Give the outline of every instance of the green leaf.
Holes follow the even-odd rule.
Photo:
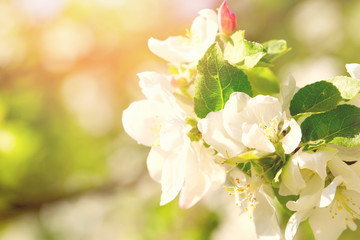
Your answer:
[[[349,147],[354,146],[360,144],[360,108],[352,105],[339,105],[338,107],[330,111],[310,116],[304,120],[305,121],[301,124],[302,136],[302,142],[308,143],[307,149],[311,149],[312,145],[317,147],[323,144],[331,143]]]
[[[356,96],[359,93],[360,89],[360,80],[358,79],[348,77],[344,76],[339,76],[325,81],[332,83],[332,84],[337,87],[341,94],[341,97],[345,100],[350,100]]]
[[[224,60],[218,43],[214,43],[207,51],[204,56],[199,62],[197,67],[198,71],[198,75],[195,84],[194,111],[199,118],[204,118],[210,112],[214,112],[223,109],[232,92],[243,92],[251,96],[252,96],[252,90],[249,81],[243,71],[233,66]]]
[[[320,81],[306,86],[300,89],[294,96],[290,104],[290,112],[292,116],[300,114],[305,115],[304,112],[309,114],[322,112],[330,110],[335,108],[342,99],[341,95],[338,89],[331,83],[324,81]]]
[[[271,40],[262,44],[267,53],[261,60],[262,61],[268,63],[270,63],[282,55],[286,53],[292,49],[288,48],[287,47],[287,42],[284,40]]]
[[[245,72],[252,87],[253,93],[255,95],[263,94],[264,95],[268,95],[281,92],[280,91],[280,87],[279,82],[277,78],[273,72],[268,68],[264,67],[257,67],[250,69],[245,71]]]
[[[239,66],[240,67],[249,68],[253,68],[260,60],[266,54],[266,50],[264,48],[261,44],[255,42],[251,42],[244,39],[244,31],[238,31],[231,35],[230,41],[229,41],[224,50],[224,58],[231,63]]]

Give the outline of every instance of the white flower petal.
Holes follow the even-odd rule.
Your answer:
[[[284,126],[287,125],[290,127],[290,130],[282,140],[281,140],[283,148],[285,152],[285,154],[289,154],[293,152],[298,146],[301,140],[302,135],[300,126],[299,125],[294,119],[289,120],[291,121],[286,120],[284,124]],[[284,129],[281,130],[285,130],[287,127]]]
[[[122,121],[124,128],[128,135],[129,135],[139,143],[147,146],[151,146],[156,143],[159,139],[159,134],[162,123],[171,110],[168,106],[160,102],[156,101],[142,100],[131,103],[127,109],[123,113],[122,117]]]
[[[341,160],[349,162],[354,161],[358,161],[360,158],[360,145],[352,147],[345,147],[338,145],[329,145],[328,147],[334,148],[338,150],[338,152],[337,154]]]
[[[265,136],[264,132],[260,129],[258,124],[254,123],[252,124],[246,122],[242,124],[243,135],[242,136],[242,141],[244,145],[250,148],[255,148],[262,151],[267,152],[275,152],[275,148],[269,139]]]
[[[144,95],[145,95],[147,99],[154,100],[163,101],[167,101],[167,98],[173,98],[172,91],[173,91],[169,81],[165,75],[154,72],[143,72],[136,75],[140,78],[139,84],[140,86]]]
[[[245,147],[242,143],[235,140],[231,138],[224,128],[223,119],[223,110],[216,112],[211,112],[203,119],[198,122],[198,128],[202,134],[203,137],[206,143],[212,146],[216,150],[224,156],[222,157],[233,157],[239,154],[244,151]]]
[[[324,180],[323,180],[317,175],[315,175],[311,177],[311,178],[304,189],[301,192],[299,199],[295,201],[288,201],[286,205],[288,209],[292,210],[293,211],[302,211],[310,209],[316,206],[318,206],[320,200],[321,194],[322,189],[323,191],[324,185]]]
[[[360,108],[360,93],[358,93],[358,95],[353,98],[353,99],[348,102],[348,104],[354,105],[355,106],[359,108]]]
[[[327,208],[316,208],[312,214],[309,218],[309,223],[313,231],[316,240],[336,240],[345,229],[346,229],[345,216],[342,216],[341,212],[340,211],[339,215],[334,218],[332,218],[331,214]]]
[[[163,41],[157,39],[151,38],[148,41],[148,46],[151,52],[171,63],[179,63],[188,62],[187,55],[192,55],[194,50],[191,44],[188,39],[178,36],[180,37],[170,37]],[[186,54],[181,54],[181,50],[185,53]]]
[[[239,141],[241,141],[242,131],[242,126],[241,122],[245,121],[241,118],[243,108],[245,107],[247,103],[250,98],[247,94],[240,92],[235,92],[231,94],[229,99],[226,103],[224,107],[223,113],[224,123],[224,127],[225,129],[231,137]]]
[[[276,240],[281,239],[281,232],[276,216],[275,208],[272,204],[273,197],[272,189],[268,186],[264,185],[260,187],[259,192],[255,195],[258,202],[254,211],[253,214],[254,221],[258,238],[259,239],[271,239]]]
[[[164,165],[161,178],[162,192],[161,198],[160,205],[164,205],[173,200],[177,195],[180,191],[183,186],[184,182],[185,174],[185,161],[188,156],[189,152],[189,145],[184,145],[183,147],[177,150],[169,152],[169,155],[166,160]]]
[[[358,219],[360,218],[359,214],[360,200],[360,193],[355,191],[349,190],[344,190],[340,193],[344,196],[345,202],[347,205],[347,207],[351,209],[352,213],[349,212],[347,213],[349,221],[346,221],[347,226],[353,231],[356,230],[357,226],[353,221],[356,217]],[[346,209],[343,210],[347,211]]]
[[[165,120],[163,123],[160,132],[160,147],[166,151],[170,151],[178,147],[183,147],[184,143],[189,144],[190,139],[187,137],[186,132],[186,125],[184,121],[180,119],[175,118],[171,118],[173,119]]]
[[[360,79],[360,64],[353,63],[351,64],[346,64],[346,68],[348,73],[350,74],[352,78]]]
[[[281,182],[280,189],[282,189],[282,185],[285,185],[287,190],[291,192],[289,195],[298,195],[302,189],[306,186],[306,184],[301,174],[298,164],[298,159],[297,157],[298,153],[296,153],[286,164],[283,169],[281,176]],[[286,193],[280,190],[280,194],[285,195]]]
[[[333,200],[334,200],[336,191],[338,186],[343,182],[343,180],[341,176],[337,176],[339,177],[335,177],[333,180],[322,192],[320,200],[319,207],[323,208],[330,205]]]
[[[204,53],[211,44],[215,42],[216,35],[218,31],[217,16],[216,12],[210,9],[204,9],[200,11],[197,13],[201,16],[196,17],[193,22],[190,30],[192,37],[199,41]]]
[[[208,149],[204,148],[201,144],[193,143],[191,149],[191,156],[188,157],[186,161],[186,169],[185,182],[180,194],[179,203],[180,207],[185,208],[190,208],[200,200],[210,189],[213,185],[218,186],[224,183],[225,179],[225,169],[217,164],[213,161],[213,156]]]
[[[200,165],[198,157],[194,151],[195,150],[191,150],[191,153],[186,160],[186,169],[184,186],[182,188],[179,198],[179,204],[181,208],[190,208],[200,200],[210,187],[211,183],[204,174],[204,173],[200,171]]]
[[[165,162],[169,154],[160,148],[158,147],[152,147],[147,158],[147,167],[151,178],[160,183],[161,182],[162,170]]]
[[[279,190],[279,194],[283,196],[293,195],[292,191],[288,189],[286,185],[281,182],[280,185]]]
[[[337,150],[328,148],[324,149],[322,149],[315,152],[304,152],[300,150],[294,155],[294,157],[298,163],[300,168],[303,169],[309,169],[315,172],[323,179],[325,179],[327,175],[326,171],[327,163],[328,161],[332,159],[337,152]]]
[[[346,224],[349,229],[350,227],[350,230],[355,231],[357,228],[357,226],[355,222],[351,220],[347,221],[346,220]]]
[[[289,76],[288,82],[284,83],[282,83],[280,88],[281,92],[280,91],[282,102],[281,100],[282,106],[282,110],[285,111],[289,109],[289,106],[295,92],[296,88],[296,82],[294,78],[290,73]]]
[[[357,162],[351,165],[351,169],[358,175],[360,176],[360,161],[357,161]]]
[[[338,158],[332,159],[334,160],[329,161],[328,166],[331,171],[334,175],[335,176],[340,176],[342,179],[347,189],[356,191],[360,192],[360,178],[358,174],[348,165]]]
[[[269,124],[270,120],[275,120],[276,117],[279,122],[281,120],[282,112],[282,108],[280,103],[278,99],[267,95],[266,96],[262,95],[258,95],[255,97],[250,99],[245,107],[243,111],[243,116],[246,120],[247,122],[251,123],[255,123],[259,124],[265,122],[265,124]]]
[[[170,37],[163,41],[158,40],[151,37],[148,42],[148,47],[153,53],[166,60],[173,63],[178,63],[195,62],[200,59],[208,48],[215,40],[218,28],[217,23],[214,19],[214,16],[216,19],[216,14],[213,10],[206,9],[199,12],[200,16],[196,17],[193,23],[190,31],[191,33],[191,38],[184,37],[180,36]]]
[[[299,224],[308,218],[311,212],[312,211],[300,211],[295,213],[290,217],[285,230],[285,239],[288,240],[293,240],[295,236],[299,226]]]

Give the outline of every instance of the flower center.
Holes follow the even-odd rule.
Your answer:
[[[278,125],[279,123],[278,116],[276,116],[267,123],[265,122],[264,117],[261,113],[261,123],[259,124],[259,128],[264,132],[266,137],[273,143],[278,141],[279,140],[278,135]]]
[[[153,125],[152,129],[151,127],[152,133],[152,135],[155,137],[157,137],[153,144],[151,145],[154,146],[160,146],[160,137],[159,139],[160,132],[162,125],[160,121],[160,119],[159,115],[155,115],[155,119],[152,119]]]
[[[357,202],[354,201],[352,197],[348,196],[344,187],[338,187],[337,191],[336,192],[335,197],[332,203],[328,206],[325,207],[329,209],[329,213],[331,214],[331,218],[334,219],[342,213],[344,209],[345,211],[345,220],[347,221],[352,220],[353,222],[356,218],[360,218],[360,208]]]
[[[229,188],[225,186],[223,187],[230,193],[227,195],[231,196],[235,196],[235,205],[239,207],[243,210],[246,211],[250,211],[250,220],[252,217],[252,211],[256,209],[257,200],[254,194],[255,187],[254,184],[250,184],[246,182],[241,181],[238,177],[234,179],[230,179],[231,183],[232,182],[233,186]]]

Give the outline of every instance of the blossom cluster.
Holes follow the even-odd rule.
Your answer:
[[[152,38],[148,41],[149,48],[153,53],[169,62],[170,68],[169,74],[146,72],[138,74],[145,99],[134,102],[123,112],[123,125],[126,132],[140,144],[151,147],[147,160],[147,166],[151,177],[161,184],[162,193],[160,205],[167,204],[179,195],[179,205],[183,208],[190,208],[209,192],[222,186],[234,199],[235,205],[243,212],[249,211],[259,239],[293,239],[301,222],[308,221],[316,239],[336,239],[347,228],[356,229],[355,220],[360,218],[360,134],[360,64],[347,64],[346,68],[351,77],[340,76],[310,84],[300,89],[296,86],[296,82],[291,76],[287,83],[280,84],[271,68],[275,59],[290,50],[284,40],[272,40],[261,44],[246,40],[244,31],[236,29],[236,20],[224,1],[217,13],[209,9],[201,10],[186,35],[170,37],[163,41]],[[280,205],[289,216],[285,231],[280,229],[278,209]]]

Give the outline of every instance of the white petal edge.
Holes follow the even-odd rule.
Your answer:
[[[329,161],[334,157],[337,152],[337,150],[336,149],[328,148],[322,148],[324,149],[320,149],[316,152],[304,152],[300,149],[295,155],[298,162],[300,168],[303,169],[309,169],[315,172],[323,179],[325,179],[327,175],[326,169],[328,161]]]
[[[349,73],[351,77],[358,79],[360,79],[360,64],[354,63],[350,64],[347,64],[345,65],[348,73]]]
[[[172,118],[164,121],[161,128],[160,133],[160,147],[166,151],[170,151],[183,146],[184,144],[188,144],[190,140],[186,134],[186,125],[184,121],[178,118]]]
[[[272,204],[273,197],[272,189],[268,186],[262,185],[259,190],[256,196],[258,203],[253,213],[254,223],[256,228],[256,232],[258,239],[269,240],[281,240],[281,231],[277,219],[276,215],[275,208]]]
[[[144,95],[145,95],[147,99],[165,101],[164,97],[170,97],[168,96],[172,94],[172,88],[168,79],[165,74],[161,74],[154,72],[144,72],[136,74],[140,78],[139,84],[140,86]]]
[[[283,148],[285,152],[285,154],[289,154],[293,152],[298,146],[301,140],[302,134],[301,129],[298,123],[293,119],[289,120],[291,121],[286,120],[284,124],[285,127],[287,124],[290,128],[290,130],[285,137],[281,140]]]
[[[333,200],[334,200],[337,188],[343,181],[342,177],[340,176],[336,177],[333,180],[322,192],[320,200],[319,207],[323,208],[330,205]]]
[[[169,155],[164,164],[161,178],[162,192],[161,198],[160,205],[164,205],[168,203],[174,199],[178,194],[183,186],[185,177],[185,161],[188,156],[189,152],[189,145],[185,145],[178,151],[172,151]]]
[[[329,209],[325,208],[316,208],[313,212],[309,218],[309,223],[313,231],[316,240],[336,240],[345,229],[346,229],[345,216],[341,216],[340,217],[341,213],[333,219],[330,212],[329,213]]]
[[[260,130],[259,125],[256,123],[248,123],[246,122],[242,124],[242,129],[243,133],[242,137],[242,141],[245,146],[266,152],[275,152],[275,148],[269,139],[267,138],[262,130]]]
[[[298,158],[297,160],[298,153],[296,153],[286,164],[283,169],[281,176],[281,185],[285,185],[286,189],[286,190],[290,191],[290,195],[298,195],[302,189],[306,186],[306,184],[303,178],[298,165]],[[280,194],[285,195],[286,193],[281,191]],[[282,190],[281,186],[280,189]]]
[[[233,157],[239,154],[244,151],[245,147],[242,143],[237,141],[229,136],[229,135],[224,128],[223,114],[223,110],[216,112],[211,112],[203,119],[198,122],[198,128],[202,134],[203,137],[206,143],[212,146],[216,150],[224,156],[222,157]]]
[[[290,217],[285,230],[285,240],[293,240],[299,227],[300,223],[307,219],[310,216],[311,212],[312,211],[300,211],[295,213]]]
[[[167,157],[169,154],[160,148],[158,147],[152,147],[147,158],[147,166],[149,173],[150,177],[156,181],[160,183],[161,182],[162,170]]]
[[[131,103],[128,108],[123,111],[122,120],[123,125],[124,129],[128,135],[134,139],[139,143],[147,146],[151,146],[159,141],[159,134],[163,120],[165,119],[168,114],[170,110],[167,105],[158,101],[142,100]]]
[[[196,143],[192,143],[191,150],[191,156],[188,157],[186,161],[186,169],[185,182],[180,194],[179,200],[179,204],[181,208],[190,208],[200,200],[213,186],[217,187],[224,183],[225,179],[225,169],[214,162],[212,159],[213,156],[209,149],[205,149],[201,144]]]
[[[243,120],[241,116],[241,111],[243,110],[250,98],[247,94],[240,92],[235,92],[230,95],[230,96],[224,107],[223,113],[224,125],[225,130],[226,130],[231,137],[239,141],[241,141],[242,131],[242,124]]]

